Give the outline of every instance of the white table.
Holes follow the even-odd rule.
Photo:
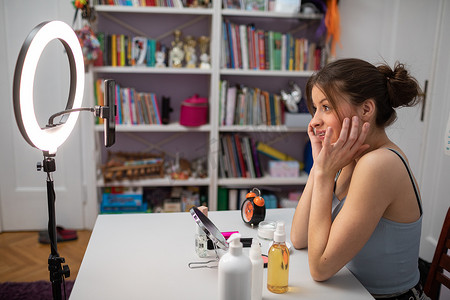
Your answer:
[[[71,300],[104,299],[217,299],[217,269],[190,269],[187,264],[191,262],[211,259],[201,259],[196,255],[194,245],[194,235],[196,231],[196,225],[190,213],[170,213],[166,214],[141,214],[99,215],[92,234],[70,297]],[[268,270],[264,268],[263,299],[374,299],[353,275],[345,267],[327,282],[316,282],[311,278],[308,265],[307,251],[293,249],[290,256],[289,293],[279,295],[269,292],[266,287]],[[257,230],[245,225],[238,211],[209,212],[209,217],[220,231],[239,231],[243,237],[257,237]],[[287,238],[289,235],[294,209],[271,209],[267,211],[266,220],[275,221],[283,220],[286,224]],[[267,253],[269,242],[260,239],[263,252]],[[249,248],[243,248],[247,254]]]

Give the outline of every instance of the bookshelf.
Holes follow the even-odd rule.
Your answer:
[[[222,8],[222,1],[212,0],[212,8],[138,7],[114,5],[95,5],[95,9],[98,14],[98,31],[121,34],[139,35],[135,32],[145,33],[148,37],[161,36],[160,42],[169,45],[174,36],[167,34],[179,27],[184,34],[197,36],[205,35],[210,37],[209,49],[211,69],[191,68],[161,68],[142,66],[100,66],[92,68],[93,78],[112,78],[125,87],[132,87],[142,91],[155,93],[159,98],[164,95],[171,97],[171,105],[174,111],[171,115],[171,121],[168,125],[128,124],[117,124],[116,129],[116,144],[110,151],[135,151],[161,151],[173,159],[176,152],[190,160],[199,156],[206,156],[207,172],[208,176],[204,178],[190,178],[186,180],[174,180],[167,176],[163,178],[135,180],[127,180],[105,183],[99,170],[97,185],[98,189],[113,186],[146,187],[193,186],[206,187],[208,191],[208,204],[211,210],[218,210],[218,188],[232,188],[249,189],[253,187],[270,186],[280,188],[290,186],[300,190],[307,180],[307,174],[300,171],[300,176],[295,178],[273,178],[266,174],[257,178],[222,178],[219,171],[220,141],[223,134],[239,134],[273,142],[281,139],[281,150],[286,150],[298,160],[302,160],[303,147],[307,137],[305,123],[298,126],[274,125],[235,125],[225,126],[219,123],[220,81],[225,80],[233,84],[241,84],[252,87],[268,89],[270,93],[276,94],[282,89],[287,89],[287,81],[294,81],[304,89],[307,78],[313,74],[314,70],[255,70],[224,67],[221,59],[223,46],[222,33],[224,20],[229,20],[238,24],[253,24],[263,30],[277,30],[281,32],[293,32],[293,35],[302,36],[308,31],[308,39],[319,24],[322,16],[260,11],[250,11]],[[196,93],[209,99],[209,123],[198,127],[187,127],[179,124],[180,102]],[[97,165],[104,165],[108,150],[99,149]],[[95,133],[98,140],[102,137],[103,125],[95,125]]]

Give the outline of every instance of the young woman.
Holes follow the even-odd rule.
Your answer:
[[[343,59],[331,63],[312,76],[307,83],[306,92],[309,110],[313,116],[308,129],[314,161],[308,180],[295,212],[291,232],[291,241],[296,249],[308,248],[310,273],[315,280],[322,281],[329,279],[345,265],[375,298],[392,299],[423,299],[424,295],[419,280],[418,260],[422,215],[419,191],[405,155],[400,148],[389,139],[384,129],[396,119],[395,108],[414,105],[417,101],[420,90],[416,80],[409,75],[403,64],[397,63],[393,70],[387,65],[375,66],[360,59]]]

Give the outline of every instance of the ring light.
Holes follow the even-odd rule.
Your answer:
[[[78,118],[79,112],[75,112],[70,114],[66,122],[53,127],[41,128],[38,123],[35,114],[33,96],[34,79],[38,62],[43,51],[47,44],[54,39],[59,39],[62,43],[66,51],[69,60],[70,70],[70,89],[66,109],[75,109],[81,107],[84,89],[84,60],[81,47],[77,37],[75,33],[71,27],[65,23],[60,21],[50,21],[41,23],[33,29],[27,37],[20,51],[15,70],[13,88],[13,95],[14,109],[16,121],[20,131],[25,140],[32,146],[51,153],[56,153],[57,148],[67,139],[74,127]]]

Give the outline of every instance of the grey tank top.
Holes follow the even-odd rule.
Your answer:
[[[419,250],[422,222],[422,210],[419,193],[410,169],[404,158],[396,150],[388,149],[398,155],[405,165],[414,188],[421,216],[417,221],[410,223],[399,223],[383,218],[381,218],[370,238],[360,251],[346,266],[371,294],[392,294],[405,291],[415,286],[419,280],[420,276],[418,265]],[[333,221],[345,204],[345,198],[339,201],[334,194],[333,202],[337,204],[333,210],[332,216]]]

